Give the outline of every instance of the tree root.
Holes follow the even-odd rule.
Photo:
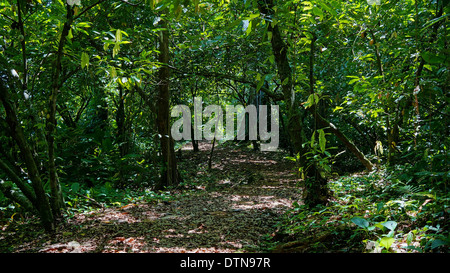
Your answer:
[[[324,242],[330,239],[332,235],[332,234],[329,230],[328,232],[324,232],[318,235],[314,235],[303,239],[301,240],[289,242],[278,246],[271,252],[275,253],[302,253],[306,251],[313,245],[318,242]]]

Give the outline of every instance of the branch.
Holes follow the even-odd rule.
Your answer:
[[[125,0],[119,0],[119,1],[132,6],[135,7],[140,7],[142,3],[142,2],[138,4],[131,3]]]
[[[328,128],[335,136],[339,138],[349,151],[354,154],[363,165],[370,171],[372,170],[374,166],[357,147],[351,140],[347,138],[347,136],[338,129],[335,125],[324,118],[315,110],[315,105],[312,106],[305,109],[309,111],[314,116],[315,120],[319,123],[321,127]],[[303,108],[306,108],[302,105],[299,105]]]
[[[256,83],[245,78],[233,75],[224,74],[216,72],[205,71],[187,72],[183,71],[179,69],[169,65],[168,67],[171,69],[176,73],[182,74],[185,75],[193,75],[205,77],[209,78],[210,77],[214,78],[217,80],[222,80],[226,79],[245,84],[249,84],[251,86],[255,88],[258,87]],[[270,97],[275,101],[279,101],[283,100],[283,96],[281,94],[275,93],[269,89],[263,86],[260,89],[263,91]]]
[[[21,1],[17,0],[18,12],[18,23],[21,35],[22,35],[23,39],[20,41],[22,50],[23,73],[23,76],[22,89],[25,90],[27,89],[28,81],[28,76],[27,59],[26,52],[25,35],[24,24],[22,18],[21,5]]]
[[[103,204],[100,203],[94,199],[79,193],[76,193],[74,194],[80,197],[85,198],[87,200],[93,205],[99,208],[104,209],[104,208]]]
[[[6,183],[4,180],[0,179],[0,192],[1,192],[9,199],[19,204],[23,207],[28,211],[33,211],[33,207],[30,201],[21,193],[17,191],[15,191],[11,185]]]
[[[149,107],[152,112],[156,114],[156,111],[155,106],[152,99],[142,90],[139,86],[135,85],[135,89],[144,101],[145,104]]]
[[[97,5],[105,1],[106,0],[99,0],[99,1],[91,5],[86,8],[76,16],[75,16],[73,20],[74,20],[74,21],[80,17],[85,13]]]
[[[88,99],[84,101],[84,99],[82,105],[77,112],[75,119],[75,123],[78,123],[79,119],[80,119],[81,115],[87,107],[92,97],[92,94]]]
[[[31,189],[15,172],[0,158],[0,169],[2,169],[6,174],[9,179],[17,185],[22,192],[23,194],[31,203],[36,205],[37,203],[36,195],[34,193]]]

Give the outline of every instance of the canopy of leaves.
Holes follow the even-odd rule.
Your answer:
[[[282,244],[297,239],[296,251],[323,251],[328,248],[338,252],[448,251],[448,180],[450,55],[448,42],[450,5],[444,0],[427,1],[247,0],[81,0],[0,0],[0,187],[0,225],[6,230],[20,214],[23,222],[39,219],[55,222],[59,217],[54,206],[60,189],[63,202],[62,216],[66,219],[93,207],[122,206],[150,192],[160,196],[165,194],[153,192],[166,167],[160,140],[165,137],[158,132],[159,87],[163,68],[170,69],[170,107],[183,104],[193,110],[195,97],[201,97],[204,105],[278,105],[280,109],[280,157],[266,160],[267,164],[290,159],[292,173],[296,173],[297,191],[302,192],[278,220],[277,230],[265,235],[265,251],[276,249],[286,251]],[[198,168],[183,161],[183,153],[191,144],[190,139],[174,143],[182,182],[167,192],[190,189],[205,190],[206,186],[222,180],[204,174],[215,170]],[[318,180],[323,182],[323,191],[328,193],[318,207],[304,206]],[[160,62],[162,33],[167,30],[169,35],[169,63]],[[300,241],[302,237],[313,240],[308,233],[312,227],[329,242]],[[262,142],[241,141],[241,149],[256,148]],[[375,167],[369,172],[354,149]],[[277,41],[283,41],[282,52],[275,52]],[[295,136],[291,132],[294,123],[300,129]],[[213,142],[223,148],[227,149],[227,142]],[[286,78],[281,68],[290,68]],[[330,238],[342,238],[333,245]],[[243,170],[232,169],[238,177]],[[278,57],[284,53],[287,64]],[[215,156],[212,148],[209,161]],[[291,93],[284,92],[289,84]]]

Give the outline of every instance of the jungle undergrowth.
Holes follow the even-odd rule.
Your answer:
[[[282,238],[280,242],[292,241],[316,234],[329,233],[332,239],[325,242],[312,243],[307,252],[351,252],[355,253],[368,252],[416,252],[420,253],[439,252],[449,252],[450,239],[448,229],[449,195],[444,191],[408,183],[403,180],[405,174],[392,169],[380,169],[369,173],[364,172],[340,177],[329,182],[329,186],[333,193],[333,197],[327,206],[319,206],[312,208],[294,202],[294,207],[285,214],[283,220],[278,225],[278,238]]]

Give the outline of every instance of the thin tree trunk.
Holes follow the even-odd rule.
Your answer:
[[[313,106],[308,108],[308,109],[313,115],[319,124],[323,127],[325,127],[329,129],[335,136],[339,138],[350,152],[356,156],[359,160],[369,171],[373,169],[373,165],[350,139],[347,138],[344,133],[341,132],[335,125],[324,118],[317,113],[314,106]]]
[[[198,152],[199,150],[198,140],[195,140],[194,133],[193,123],[191,121],[191,138],[193,149],[194,152]],[[195,97],[197,93],[198,81],[196,81],[195,84],[195,88],[191,88],[192,101],[195,101]]]
[[[271,46],[272,44],[272,51],[274,55],[279,77],[282,84],[283,100],[285,101],[287,109],[287,127],[291,143],[295,154],[300,153],[300,165],[303,165],[304,159],[302,145],[304,141],[302,132],[303,128],[298,108],[295,104],[295,91],[293,87],[292,76],[292,72],[287,55],[288,47],[284,42],[277,24],[273,26],[270,22],[268,25],[268,32],[272,32]],[[267,0],[262,3],[262,1],[258,1],[258,7],[261,13],[270,17],[274,15],[273,5],[273,0]]]
[[[169,69],[168,65],[169,61],[169,34],[165,20],[161,20],[159,24],[162,29],[160,33],[159,50],[160,52],[159,57],[159,61],[162,65],[159,71],[159,79],[157,109],[157,125],[160,138],[162,158],[162,169],[161,180],[156,186],[157,189],[162,189],[168,186],[176,186],[179,182],[179,174],[178,174],[176,158],[174,150],[174,142],[170,133],[169,122],[170,94],[169,81],[170,83],[169,74]]]
[[[116,120],[117,128],[117,141],[119,145],[119,155],[121,159],[119,162],[119,186],[125,186],[124,175],[124,166],[125,162],[122,160],[128,152],[129,147],[126,122],[125,111],[125,106],[124,102],[126,94],[123,93],[123,88],[119,84],[119,101],[117,104]]]
[[[21,192],[14,190],[11,185],[5,182],[4,180],[0,179],[0,192],[2,192],[8,199],[12,200],[17,203],[28,211],[33,211],[34,208],[32,204],[28,198],[24,196]]]
[[[64,24],[58,47],[54,69],[52,75],[52,90],[49,102],[49,112],[47,115],[47,121],[46,125],[47,129],[48,155],[48,162],[49,180],[51,195],[51,204],[54,216],[57,218],[61,218],[61,210],[64,205],[62,194],[57,175],[57,171],[55,161],[55,135],[57,123],[56,121],[57,99],[60,87],[61,65],[64,45],[65,45],[73,19],[73,10],[71,6],[67,5],[66,7],[67,13],[66,21]]]
[[[199,150],[198,140],[195,140],[194,135],[194,130],[192,122],[191,123],[191,135],[193,150],[194,152],[198,152]]]
[[[215,144],[216,138],[214,137],[212,144],[212,145],[209,158],[208,165],[208,170],[210,170],[212,166],[212,160]]]
[[[16,172],[12,169],[0,158],[0,169],[2,169],[10,180],[16,184],[21,191],[22,193],[29,201],[34,207],[37,207],[37,203],[36,196],[28,184],[25,183],[22,178],[19,177]]]
[[[42,183],[36,162],[34,158],[31,150],[26,140],[23,130],[17,117],[17,112],[15,106],[12,102],[11,97],[3,83],[0,82],[0,100],[2,101],[6,115],[6,121],[9,125],[11,134],[18,146],[21,152],[21,155],[27,168],[28,177],[32,183],[31,183],[36,199],[36,209],[39,213],[41,221],[47,232],[52,232],[54,229],[54,218],[50,204]]]
[[[317,163],[314,159],[311,160],[308,175],[310,177],[314,177],[314,181],[306,181],[305,194],[305,204],[314,207],[320,204],[325,205],[328,201],[329,196],[330,198],[330,192],[328,188],[328,179],[320,174],[320,168]],[[311,41],[310,47],[309,70],[309,91],[311,95],[315,95],[315,90],[314,86],[315,82],[314,74],[315,58],[315,43],[317,39],[316,35],[312,33],[313,37]],[[318,129],[323,128],[323,124],[317,124],[316,120],[314,131]],[[315,114],[317,114],[319,110],[316,103],[314,110]]]

